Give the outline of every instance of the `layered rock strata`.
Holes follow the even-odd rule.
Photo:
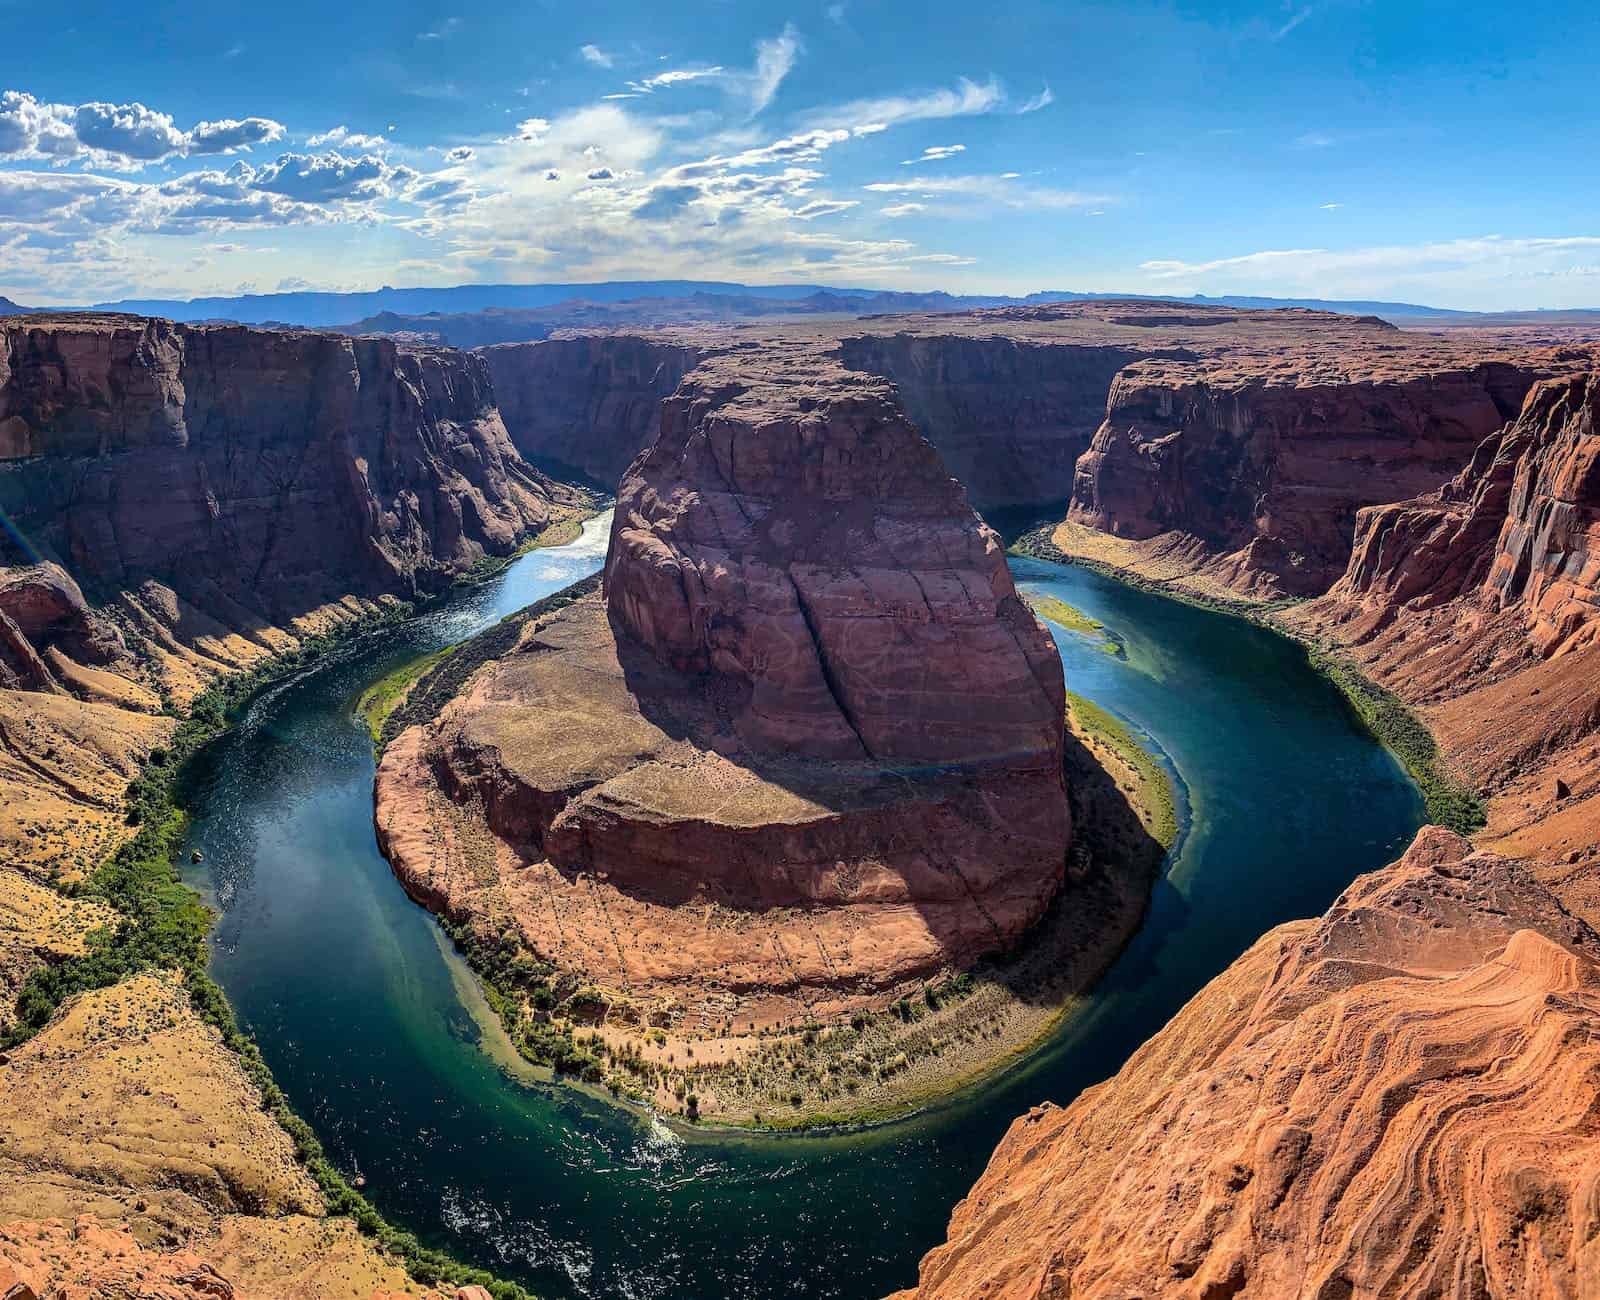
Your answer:
[[[1600,890],[1592,872],[1600,823],[1600,783],[1594,775],[1600,754],[1600,545],[1600,372],[1592,371],[1544,381],[1531,391],[1517,419],[1483,442],[1464,471],[1434,493],[1362,512],[1348,569],[1326,598],[1294,613],[1295,626],[1344,644],[1370,675],[1418,707],[1465,779],[1490,792],[1488,840],[1506,851],[1541,860],[1540,872],[1568,903],[1600,923]]]
[[[437,590],[485,557],[506,555],[531,531],[579,512],[582,498],[527,467],[513,448],[495,407],[484,361],[448,350],[312,333],[190,326],[126,316],[65,315],[8,317],[0,331],[0,641],[0,855],[6,868],[70,878],[92,867],[122,832],[121,790],[150,749],[163,743],[174,725],[162,706],[186,703],[218,675],[246,668],[311,636],[375,615],[387,604]]]
[[[1587,1295],[1600,1285],[1593,1192],[1600,1156],[1592,1118],[1600,1099],[1600,940],[1513,861],[1478,852],[1448,832],[1427,828],[1400,862],[1356,881],[1321,919],[1278,927],[1202,991],[1114,1077],[1063,1108],[1045,1104],[1015,1122],[972,1192],[953,1212],[947,1243],[927,1255],[908,1299],[1254,1295],[1284,1297]]]
[[[1254,311],[1214,306],[1110,301],[931,315],[893,315],[846,321],[766,323],[731,329],[689,325],[635,331],[565,332],[545,342],[485,349],[509,429],[521,452],[537,462],[574,465],[609,489],[655,434],[649,407],[701,358],[757,336],[779,347],[804,347],[895,383],[908,413],[982,512],[1058,509],[1074,494],[1075,465],[1109,415],[1120,422],[1103,502],[1086,489],[1081,509],[1110,518],[1130,538],[1175,530],[1206,553],[1191,568],[1264,539],[1260,569],[1267,585],[1307,581],[1289,556],[1303,554],[1337,573],[1345,554],[1329,559],[1317,517],[1325,506],[1339,518],[1329,527],[1347,546],[1356,507],[1429,489],[1460,468],[1474,443],[1513,413],[1529,382],[1548,369],[1552,330],[1466,331],[1443,336],[1396,330],[1380,320],[1301,310]],[[1227,483],[1229,503],[1220,521],[1201,510],[1206,459],[1236,442],[1265,506],[1259,512],[1247,485]],[[1139,447],[1186,429],[1151,465],[1122,445],[1137,431]],[[1186,485],[1173,482],[1177,458],[1193,462]],[[1107,408],[1115,388],[1128,404],[1121,416]]]
[[[158,576],[196,607],[236,625],[234,605],[276,624],[349,593],[411,595],[434,589],[483,555],[506,554],[527,531],[551,520],[563,495],[517,457],[494,405],[487,365],[469,354],[324,334],[181,325],[141,317],[65,316],[8,318],[0,331],[0,502],[15,530],[10,549],[45,553],[98,593],[129,589]]]
[[[406,887],[429,906],[460,916],[511,916],[532,951],[605,989],[615,1017],[738,1032],[881,1005],[923,981],[1012,943],[1040,917],[1062,879],[1071,827],[1062,774],[1063,679],[1052,639],[1015,594],[1001,547],[880,380],[845,371],[808,351],[761,348],[708,359],[663,407],[660,437],[623,480],[603,591],[523,626],[429,723],[409,728],[387,748],[378,775],[379,838]]]
[[[1174,533],[1199,542],[1199,563],[1224,585],[1247,596],[1319,595],[1344,572],[1360,508],[1428,491],[1463,466],[1481,441],[1511,420],[1539,373],[1539,361],[1474,363],[1420,372],[1377,347],[1351,351],[1331,373],[1315,374],[1232,358],[1194,362],[1142,362],[1125,368],[1111,387],[1105,419],[1076,468],[1070,522],[1140,543]]]

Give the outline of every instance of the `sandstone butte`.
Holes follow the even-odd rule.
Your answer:
[[[444,585],[486,557],[509,555],[524,538],[583,509],[587,500],[526,466],[504,432],[483,361],[446,349],[105,315],[14,316],[0,324],[0,696],[0,1031],[12,1028],[18,989],[39,965],[84,954],[90,934],[119,920],[103,903],[53,888],[89,872],[131,832],[124,819],[124,787],[176,725],[163,706],[188,704],[209,682]],[[378,1254],[348,1220],[322,1218],[322,1201],[254,1086],[170,975],[153,972],[69,1002],[43,1030],[0,1058],[0,1296],[295,1297],[365,1300],[373,1294],[421,1294],[396,1262]]]
[[[1018,940],[1044,913],[1063,880],[1072,828],[1062,770],[1064,685],[1054,641],[1015,592],[1001,545],[879,378],[851,372],[808,347],[765,344],[707,358],[661,407],[659,436],[622,479],[601,593],[528,621],[509,643],[502,628],[445,661],[460,692],[389,743],[378,771],[376,821],[380,842],[409,893],[434,909],[500,933],[505,916],[529,952],[582,982],[574,1000],[594,1002],[606,1027],[696,1035],[689,1054],[721,1060],[762,1046],[760,1031],[836,1020],[889,1003]],[[720,1108],[715,1092],[701,1098],[702,1114]]]

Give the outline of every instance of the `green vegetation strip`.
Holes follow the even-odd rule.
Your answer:
[[[272,658],[248,673],[217,679],[196,699],[166,748],[153,749],[140,775],[131,782],[126,793],[127,822],[139,830],[71,893],[106,902],[122,915],[119,924],[92,932],[85,955],[33,972],[19,992],[16,1024],[0,1038],[0,1047],[12,1047],[39,1032],[67,999],[148,971],[178,970],[182,974],[196,1013],[218,1031],[260,1093],[264,1107],[290,1135],[300,1159],[321,1191],[330,1214],[346,1215],[423,1285],[483,1286],[497,1300],[534,1300],[524,1288],[457,1261],[388,1223],[329,1161],[309,1125],[292,1110],[253,1041],[241,1031],[224,994],[208,973],[205,939],[213,918],[197,892],[182,881],[176,865],[188,822],[177,796],[185,765],[225,731],[259,689],[306,666],[338,642],[408,616],[412,609],[405,605],[359,625],[303,640],[295,651]]]
[[[1073,606],[1053,596],[1031,593],[1027,598],[1034,611],[1041,617],[1067,630],[1090,638],[1105,652],[1119,658],[1125,658],[1126,652],[1121,640],[1102,623]]]
[[[1011,549],[1013,553],[1058,563],[1079,565],[1129,586],[1203,609],[1248,620],[1303,647],[1310,664],[1339,690],[1371,735],[1395,755],[1423,795],[1427,820],[1466,837],[1486,825],[1486,808],[1480,795],[1471,787],[1452,778],[1445,769],[1435,740],[1421,720],[1396,695],[1368,679],[1343,653],[1286,630],[1273,616],[1304,601],[1302,597],[1256,602],[1204,596],[1106,564],[1065,554],[1050,540],[1054,528],[1046,526],[1021,536]]]
[[[1080,731],[1099,740],[1111,748],[1134,770],[1152,818],[1151,836],[1169,851],[1178,839],[1179,825],[1173,782],[1169,773],[1139,741],[1130,727],[1110,712],[1086,697],[1068,691],[1069,712]]]
[[[1309,662],[1338,688],[1372,734],[1398,758],[1423,794],[1428,820],[1466,837],[1486,825],[1486,808],[1476,791],[1450,777],[1442,768],[1436,742],[1426,727],[1396,696],[1365,677],[1346,660],[1320,647],[1308,647]]]
[[[453,650],[452,646],[439,650],[425,653],[407,661],[375,681],[364,690],[359,699],[357,709],[363,719],[375,744],[382,738],[384,724],[401,702],[413,684]]]

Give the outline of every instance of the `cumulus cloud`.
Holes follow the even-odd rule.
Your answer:
[[[579,51],[580,57],[590,64],[602,68],[608,69],[614,66],[615,57],[593,44],[584,44]]]
[[[445,154],[446,161],[453,163],[461,163],[470,162],[476,155],[475,150],[467,146],[459,146],[448,150]]]
[[[316,148],[331,147],[365,151],[380,150],[389,147],[390,142],[383,136],[352,132],[342,124],[327,131],[309,136],[306,141],[307,147]]]
[[[96,102],[74,105],[41,102],[29,93],[12,90],[0,94],[0,161],[44,161],[56,165],[80,162],[115,170],[135,170],[176,157],[233,153],[283,138],[283,125],[264,117],[202,121],[190,130],[178,129],[171,116],[138,103],[118,104]]]

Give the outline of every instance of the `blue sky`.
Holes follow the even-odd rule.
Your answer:
[[[1600,306],[1600,22],[1590,4],[1332,0],[1193,3],[956,2],[363,4],[0,3],[9,56],[0,62],[0,294],[27,303],[79,302],[122,295],[679,276],[989,292],[1061,289],[1384,297],[1476,308]]]

